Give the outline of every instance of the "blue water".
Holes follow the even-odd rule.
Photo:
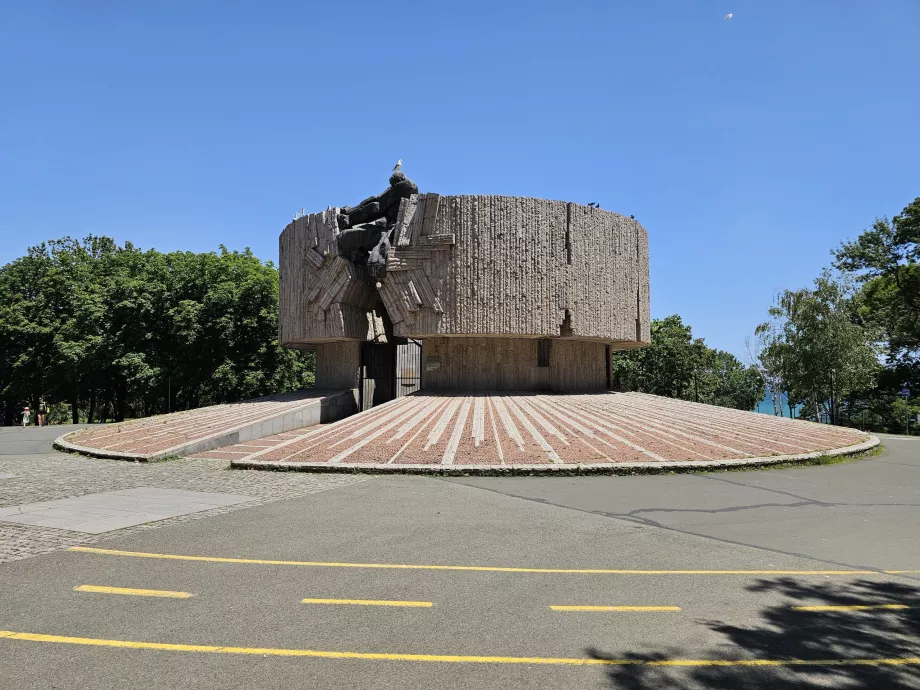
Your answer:
[[[769,393],[767,393],[762,401],[756,406],[754,411],[757,412],[773,415],[774,411],[773,404]],[[782,413],[784,417],[789,417],[789,410],[787,402],[787,397],[784,393],[782,396]],[[795,416],[797,417],[801,406],[794,408]]]

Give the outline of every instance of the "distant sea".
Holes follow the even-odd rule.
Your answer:
[[[754,411],[756,412],[773,415],[774,411],[773,403],[769,391],[760,403],[756,406]],[[784,417],[789,417],[789,411],[787,397],[784,393],[781,397],[782,407],[782,413]],[[801,406],[797,406],[794,410],[796,418],[797,417]]]

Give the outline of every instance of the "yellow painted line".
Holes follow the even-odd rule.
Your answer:
[[[888,604],[884,605],[828,605],[800,606],[792,607],[794,611],[851,611],[874,610],[899,610],[908,609],[909,605],[897,604]]]
[[[483,656],[355,652],[281,648],[258,648],[219,646],[194,644],[178,644],[63,636],[0,630],[0,639],[4,639],[101,647],[224,654],[368,660],[403,661],[455,663],[507,664],[586,666],[850,666],[889,666],[920,665],[920,657],[882,658],[845,658],[816,660],[790,659],[777,660],[767,659],[716,660],[678,659],[651,660],[554,657]]]
[[[310,604],[330,604],[376,606],[411,607],[423,607],[428,608],[433,606],[433,602],[415,601],[387,600],[336,599],[310,598],[304,598],[301,603]]]
[[[124,595],[155,597],[168,598],[189,598],[195,595],[185,592],[173,591],[138,589],[90,585],[81,585],[74,588],[74,591]]]
[[[554,605],[549,607],[554,611],[597,611],[620,612],[632,612],[651,611],[656,612],[668,611],[672,612],[681,610],[680,607],[674,606],[605,606],[583,605]]]
[[[584,569],[446,565],[364,563],[299,561],[221,557],[138,552],[75,546],[68,551],[117,556],[203,562],[342,568],[431,570],[524,573],[565,574],[658,575],[811,575],[822,576],[905,574],[919,571],[833,570],[668,570],[612,569]]]

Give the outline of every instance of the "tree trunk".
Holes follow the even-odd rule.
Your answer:
[[[88,423],[91,424],[93,423],[96,401],[96,392],[94,388],[90,395],[89,407],[88,412]]]
[[[72,423],[78,425],[79,421],[78,396],[76,390],[72,395],[71,403],[71,407]]]
[[[115,421],[120,422],[124,421],[126,410],[126,406],[127,402],[126,397],[126,391],[125,387],[120,385],[116,391],[116,398],[117,406],[115,409]]]

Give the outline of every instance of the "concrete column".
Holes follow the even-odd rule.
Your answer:
[[[357,389],[359,382],[360,352],[360,343],[356,341],[338,341],[334,342],[317,343],[316,348],[316,387],[327,389]]]

